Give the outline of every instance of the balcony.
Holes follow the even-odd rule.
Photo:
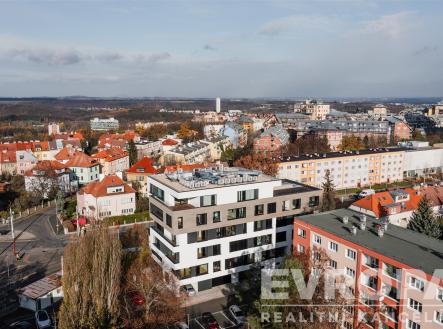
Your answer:
[[[165,236],[164,233],[163,227],[154,225],[152,225],[151,228],[160,236],[169,243],[172,247],[176,247],[178,246],[176,242],[175,238],[172,240]]]

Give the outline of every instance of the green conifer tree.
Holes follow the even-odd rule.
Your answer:
[[[418,209],[413,212],[411,219],[408,224],[408,228],[415,231],[425,234],[431,237],[437,238],[441,238],[441,233],[440,224],[438,218],[434,214],[429,200],[425,195],[419,202]]]
[[[335,187],[333,183],[332,179],[330,176],[330,172],[328,169],[325,174],[324,181],[322,185],[323,191],[321,206],[321,211],[327,211],[334,210],[336,207],[335,194]]]

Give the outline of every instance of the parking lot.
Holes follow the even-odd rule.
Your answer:
[[[214,312],[212,313],[215,318],[217,321],[221,329],[247,328],[247,325],[236,325],[234,321],[230,316],[227,311],[223,311]],[[189,320],[189,325],[190,329],[206,329],[206,328],[202,320],[201,316],[197,317],[196,317]]]

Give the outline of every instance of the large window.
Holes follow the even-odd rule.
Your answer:
[[[238,219],[247,217],[246,216],[246,207],[241,207],[243,208],[239,208],[229,209],[228,212],[227,219],[230,220]]]
[[[151,203],[150,204],[150,212],[156,217],[160,220],[163,221],[163,211],[155,205]]]
[[[152,184],[150,186],[150,193],[155,197],[161,200],[162,201],[164,201],[164,191],[156,186]]]
[[[258,205],[256,205],[255,208],[255,216],[263,215],[264,213],[264,205],[262,204]]]
[[[166,224],[170,227],[172,227],[172,217],[168,214],[166,214]]]
[[[201,196],[200,199],[200,206],[203,207],[212,206],[216,205],[216,195],[209,195],[205,196]]]
[[[309,198],[309,206],[312,207],[318,206],[319,204],[320,199],[319,196],[313,196]]]
[[[414,310],[419,312],[420,314],[422,311],[422,303],[419,302],[411,298],[409,298],[408,301],[408,307]]]
[[[329,244],[329,250],[336,252],[338,251],[338,244],[334,242],[330,241]]]
[[[274,202],[272,203],[268,203],[267,206],[267,212],[268,214],[275,213],[277,209],[276,208],[276,203]]]
[[[178,229],[182,229],[183,227],[183,217],[178,217],[177,219],[178,223],[177,226],[178,224]]]
[[[213,222],[216,223],[220,222],[221,220],[221,218],[220,211],[217,211],[213,212]]]
[[[264,219],[266,220],[255,221],[254,224],[254,231],[259,231],[267,229],[271,229],[272,227],[272,219]]]
[[[410,287],[412,287],[421,291],[424,291],[424,281],[421,280],[411,276],[409,282]]]
[[[203,214],[197,214],[196,217],[196,224],[197,226],[202,225],[206,225],[207,223],[207,214],[205,213]]]
[[[421,329],[421,328],[420,324],[417,323],[413,321],[409,320],[408,320],[407,324],[407,328],[410,329]]]
[[[249,190],[239,191],[237,193],[237,198],[238,202],[253,200],[258,199],[258,189],[251,189],[253,190]]]
[[[293,211],[295,209],[300,209],[301,207],[301,199],[296,199],[292,200],[292,207]]]

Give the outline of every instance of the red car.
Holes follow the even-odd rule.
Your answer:
[[[202,321],[206,329],[218,329],[220,328],[218,323],[214,316],[209,312],[204,312],[202,315]]]

